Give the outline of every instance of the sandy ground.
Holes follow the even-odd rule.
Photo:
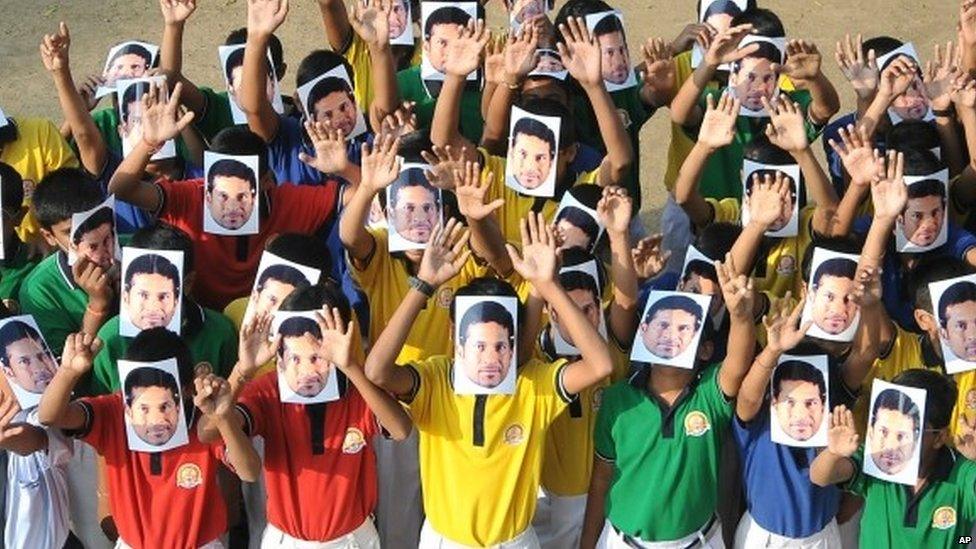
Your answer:
[[[99,72],[109,46],[126,39],[141,39],[158,44],[163,27],[156,0],[0,0],[0,107],[10,116],[38,115],[61,121],[56,95],[38,56],[38,44],[43,33],[55,31],[60,20],[68,23],[72,34],[72,64],[77,81],[85,74]],[[884,34],[915,42],[923,56],[931,55],[933,45],[955,37],[958,3],[954,0],[819,0],[805,1],[790,0],[760,1],[760,5],[774,10],[782,17],[790,37],[813,40],[826,53],[824,67],[840,92],[846,109],[853,105],[853,96],[833,62],[834,42],[846,32],[862,33],[865,37]],[[199,84],[217,85],[221,80],[216,49],[230,31],[246,24],[246,0],[198,0],[199,7],[187,27],[184,45],[185,74]],[[697,0],[665,1],[616,0],[609,3],[623,10],[635,60],[642,39],[653,36],[672,38],[686,23],[694,21]],[[667,113],[662,110],[643,128],[641,149],[644,196],[641,213],[652,229],[666,196],[661,181],[669,136]],[[293,0],[289,18],[279,32],[290,67],[296,68],[302,56],[313,48],[327,47],[315,0]],[[504,16],[496,0],[489,4],[489,22],[496,27],[503,26]],[[289,93],[294,89],[294,72],[289,70],[282,87]]]

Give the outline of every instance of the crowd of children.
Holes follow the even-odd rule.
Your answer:
[[[626,14],[604,0],[317,0],[328,46],[306,54],[295,70],[294,95],[283,95],[287,67],[277,31],[289,20],[289,0],[248,0],[225,10],[247,24],[214,44],[225,89],[198,86],[183,71],[183,38],[197,0],[159,0],[160,45],[130,39],[111,48],[102,71],[81,81],[69,59],[75,44],[65,22],[40,39],[40,56],[62,109],[57,122],[0,111],[0,450],[3,546],[13,548],[572,548],[947,547],[971,542],[976,516],[976,0],[960,1],[957,39],[924,61],[913,44],[893,37],[840,36],[834,48],[789,35],[779,17],[756,0],[697,0],[697,18],[670,41],[627,32]],[[640,128],[663,106],[672,122],[661,227],[643,226],[640,197],[662,183],[640,179]],[[822,50],[833,50],[845,83],[826,78]],[[842,115],[840,94],[854,92],[857,111]],[[510,25],[491,30],[484,20],[497,9]]]

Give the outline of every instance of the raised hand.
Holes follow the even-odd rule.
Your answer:
[[[741,274],[737,274],[737,270],[734,266],[732,256],[728,252],[723,263],[718,261],[714,262],[724,302],[731,317],[752,323],[755,298],[753,280],[749,277]]]
[[[876,304],[880,303],[882,296],[881,276],[882,270],[878,267],[865,267],[858,270],[855,279],[854,291],[852,292],[853,299],[862,309]]]
[[[167,102],[163,103],[159,96],[162,86],[150,85],[148,93],[144,95],[141,101],[142,105],[142,138],[152,149],[157,150],[167,141],[176,137],[192,122],[195,114],[191,111],[186,111],[181,117],[179,112],[180,98],[182,91],[182,83],[177,83]]]
[[[105,83],[105,79],[100,75],[90,75],[82,84],[78,86],[78,92],[85,104],[85,108],[89,111],[92,111],[98,104],[99,100],[96,96],[97,88]]]
[[[871,192],[875,218],[886,220],[893,220],[902,213],[907,203],[907,188],[903,180],[904,166],[904,154],[893,151],[889,151],[886,158],[885,167],[875,178],[871,185]]]
[[[805,150],[809,145],[809,141],[804,123],[805,116],[799,104],[791,101],[786,96],[771,104],[764,96],[761,100],[764,107],[770,116],[770,122],[766,127],[766,134],[772,144],[788,152],[793,153]]]
[[[547,224],[545,218],[541,213],[531,212],[520,221],[522,249],[521,253],[511,244],[505,244],[515,270],[526,280],[537,286],[555,281],[558,272],[559,262],[559,255],[553,227]]]
[[[802,300],[790,309],[791,294],[787,292],[783,299],[777,300],[771,304],[769,312],[763,316],[762,322],[767,336],[767,347],[779,355],[794,348],[802,341],[812,324],[810,319],[800,327],[799,322],[803,309],[804,301]]]
[[[113,295],[113,289],[109,274],[105,268],[90,260],[86,257],[78,256],[74,264],[71,268],[73,277],[76,283],[89,296],[89,301],[101,304],[106,304],[112,301]]]
[[[945,110],[951,105],[953,84],[961,74],[959,67],[961,60],[961,51],[957,49],[952,41],[946,43],[944,52],[938,43],[934,47],[934,60],[926,63],[923,78],[926,94],[930,101],[931,107],[936,110]]]
[[[865,128],[857,128],[853,125],[848,125],[846,129],[841,127],[838,132],[841,142],[839,143],[831,139],[827,142],[841,159],[844,167],[851,179],[851,183],[857,185],[869,185],[875,178],[883,164],[880,154],[872,145]]]
[[[962,46],[969,47],[976,46],[976,1],[972,0],[965,0],[960,3],[959,16],[959,34],[963,43]]]
[[[602,86],[602,57],[599,44],[596,38],[589,33],[583,18],[579,17],[569,17],[565,24],[559,26],[564,41],[557,43],[557,49],[561,57],[563,64],[571,76],[583,86]]]
[[[731,144],[736,134],[735,127],[741,104],[739,100],[724,92],[716,105],[713,96],[709,95],[706,100],[706,109],[701,126],[699,130],[698,143],[715,150]]]
[[[444,226],[438,225],[433,231],[427,246],[423,254],[417,276],[421,280],[433,286],[437,287],[455,277],[472,253],[466,247],[470,234],[457,220],[452,218]]]
[[[641,48],[644,64],[644,69],[642,73],[643,84],[655,90],[664,91],[674,89],[676,82],[676,70],[671,47],[662,38],[648,38]]]
[[[457,173],[462,173],[466,168],[466,159],[467,150],[465,146],[458,150],[449,145],[445,147],[441,147],[434,145],[430,152],[422,151],[421,156],[432,168],[424,173],[429,181],[436,188],[447,190],[453,190],[456,184],[455,177]]]
[[[159,0],[160,8],[165,24],[175,24],[184,23],[194,12],[196,8],[196,0]]]
[[[70,39],[70,34],[66,23],[60,22],[58,33],[52,34],[46,34],[43,38],[40,46],[40,50],[42,61],[46,69],[51,72],[57,72],[65,70],[70,67],[69,59]]]
[[[632,206],[632,199],[625,188],[617,186],[603,187],[603,194],[597,205],[597,214],[600,222],[606,229],[610,233],[619,235],[628,233],[631,220]]]
[[[95,355],[98,353],[102,345],[102,341],[92,334],[80,333],[75,333],[67,335],[61,357],[61,368],[80,374],[87,373],[91,369]]]
[[[504,199],[498,199],[486,204],[485,199],[487,192],[490,188],[493,177],[491,173],[483,180],[481,176],[481,168],[478,163],[467,161],[464,170],[457,171],[455,175],[456,184],[455,191],[459,212],[469,220],[478,221],[485,219],[504,204]]]
[[[257,368],[271,360],[279,347],[282,336],[278,335],[273,338],[271,329],[273,317],[272,313],[257,313],[245,321],[240,330],[238,345],[238,367],[244,370],[241,374],[248,377],[255,372]]]
[[[964,109],[971,110],[976,108],[976,80],[974,80],[967,75],[963,75],[954,80],[951,96],[952,101],[955,105],[958,112]]]
[[[14,396],[4,392],[0,392],[0,447],[5,447],[5,444],[23,434],[30,426],[22,422],[14,423],[14,420],[21,411],[19,404]]]
[[[284,21],[287,15],[289,7],[289,0],[247,0],[247,28],[249,33],[252,32],[262,36],[268,36],[274,33],[281,25]]]
[[[226,417],[233,411],[235,402],[229,383],[225,380],[213,374],[208,373],[194,378],[195,393],[193,399],[193,403],[204,415],[212,417]]]
[[[786,219],[792,212],[792,203],[790,179],[781,172],[777,171],[774,177],[767,173],[761,180],[758,174],[753,174],[752,190],[749,194],[748,205],[750,222],[757,223],[762,226],[768,228],[774,225],[778,219]]]
[[[670,257],[670,251],[664,251],[662,246],[663,238],[663,234],[656,234],[640,240],[631,250],[631,255],[638,277],[642,280],[646,280],[657,276],[665,267]]]
[[[857,451],[859,444],[859,437],[854,425],[854,420],[852,412],[843,405],[836,406],[830,416],[830,423],[828,431],[828,443],[827,450],[833,454],[842,457],[850,457]]]
[[[491,33],[486,28],[484,20],[471,20],[466,27],[460,29],[457,37],[451,38],[446,48],[445,74],[465,77],[479,67],[482,53],[491,38]]]
[[[310,120],[305,122],[304,126],[313,146],[315,153],[314,157],[303,152],[299,152],[299,158],[302,162],[324,174],[339,174],[348,169],[350,165],[345,137],[342,130],[338,128],[333,128],[327,121],[315,122]]]
[[[418,127],[418,122],[417,117],[414,111],[415,103],[410,101],[404,101],[394,112],[386,115],[381,122],[381,126],[378,135],[383,137],[390,135],[396,138],[409,133],[416,131]]]
[[[750,23],[729,28],[713,37],[709,46],[705,52],[703,61],[709,67],[717,67],[723,64],[737,61],[758,51],[759,43],[754,43],[740,49],[738,44],[755,29]]]
[[[518,85],[535,67],[537,63],[538,32],[535,25],[523,25],[521,32],[518,36],[510,35],[504,47],[503,56],[504,83],[510,86]]]
[[[331,308],[323,307],[321,311],[316,311],[316,319],[321,335],[320,354],[322,358],[338,367],[341,371],[345,371],[349,367],[352,350],[353,331],[353,321],[344,322],[338,308]]]
[[[356,0],[349,21],[354,31],[369,46],[384,46],[389,44],[389,17],[393,7],[393,0]]]
[[[504,34],[490,40],[485,48],[484,67],[484,77],[486,84],[493,84],[500,85],[505,84],[505,44],[508,38]]]
[[[905,56],[897,58],[893,61],[882,71],[878,89],[879,93],[888,98],[895,98],[906,92],[918,76],[918,68],[916,64]]]
[[[389,135],[374,141],[372,148],[365,143],[362,148],[361,175],[361,185],[363,189],[374,195],[387,187],[397,179],[401,170],[401,161],[397,156],[398,141]]]
[[[805,40],[789,40],[786,45],[786,59],[782,70],[793,82],[802,82],[812,80],[821,74],[822,56],[815,44]]]
[[[848,33],[843,42],[838,41],[836,44],[835,59],[842,73],[851,85],[859,98],[864,99],[870,98],[877,90],[880,76],[874,49],[870,49],[865,57],[863,50],[862,37],[859,33],[853,41]]]
[[[695,43],[701,41],[701,35],[709,35],[709,29],[706,24],[696,23],[692,23],[686,25],[682,30],[667,46],[669,50],[679,53],[687,51],[691,49]]]

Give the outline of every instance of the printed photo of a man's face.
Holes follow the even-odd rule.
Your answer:
[[[124,274],[124,282],[122,292],[122,309],[130,322],[140,331],[156,327],[168,327],[177,311],[181,288],[181,280],[179,268],[164,256],[155,254],[144,254],[133,259],[128,265]]]
[[[143,46],[134,43],[125,45],[115,52],[109,60],[102,76],[105,80],[105,87],[113,87],[118,79],[130,79],[143,77],[152,66],[153,54]]]
[[[549,73],[556,73],[566,71],[564,64],[562,63],[561,58],[557,52],[553,50],[539,50],[537,63],[534,72]]]
[[[908,185],[908,200],[904,210],[897,220],[906,239],[913,244],[920,247],[928,247],[933,245],[941,234],[946,214],[946,187],[941,181],[934,179],[927,179]]]
[[[410,168],[404,170],[390,188],[386,219],[395,232],[403,238],[413,243],[427,244],[433,229],[441,219],[441,205],[438,192],[428,181],[422,168]]]
[[[955,283],[948,287],[941,295],[937,306],[938,313],[939,331],[943,346],[947,346],[957,358],[970,362],[976,362],[976,283],[968,280],[964,280]]]
[[[632,69],[624,29],[620,19],[615,15],[610,14],[602,18],[593,28],[593,34],[596,38],[601,52],[601,65],[604,81],[621,86],[631,77]]]
[[[161,446],[169,442],[177,430],[180,416],[180,391],[175,377],[168,372],[157,368],[147,367],[140,367],[132,370],[125,379],[124,386],[125,407],[124,411],[126,418],[139,439],[152,446]]]
[[[700,14],[700,21],[708,27],[713,36],[729,29],[734,18],[742,13],[741,7],[731,0],[716,0],[706,5],[703,13]]]
[[[873,405],[869,436],[870,441],[868,451],[875,466],[882,472],[888,475],[896,475],[904,470],[911,462],[921,435],[921,416],[919,408],[909,396],[896,389],[886,389],[879,393]]]
[[[228,56],[224,64],[224,71],[225,79],[228,85],[228,94],[239,108],[240,107],[239,92],[241,88],[243,75],[243,68],[244,48],[242,47],[233,50]],[[274,78],[274,72],[270,59],[267,63],[266,94],[269,102],[273,102],[275,98],[276,89]]]
[[[573,206],[568,206],[561,209],[557,215],[555,225],[562,239],[561,249],[578,248],[587,251],[591,250],[599,235],[600,227],[597,221],[583,209]]]
[[[3,352],[0,358],[4,374],[10,382],[27,392],[40,395],[46,388],[54,376],[57,366],[54,358],[37,329],[26,322],[19,320],[10,320],[0,328],[0,342]]]
[[[359,112],[353,93],[351,85],[344,79],[337,77],[328,77],[320,80],[314,85],[309,93],[307,105],[312,119],[317,122],[328,123],[334,128],[342,131],[344,136],[351,136],[356,128]]]
[[[594,329],[599,329],[601,318],[603,312],[601,304],[600,293],[594,278],[587,273],[582,271],[573,270],[560,273],[559,278],[560,284],[566,291],[570,298]],[[560,321],[559,314],[552,308],[548,308],[550,323],[557,329],[560,337],[568,344],[575,346],[573,339]]]
[[[854,281],[857,265],[853,260],[839,257],[834,257],[820,263],[815,270],[812,281],[812,317],[815,325],[827,334],[836,335],[843,333],[851,326],[857,316],[859,309],[853,298]]]
[[[893,99],[888,109],[903,120],[924,120],[930,109],[930,101],[926,93],[922,75],[918,72],[905,92]],[[901,54],[886,60],[882,69],[882,74],[897,58],[904,58],[918,65],[918,61],[909,55]]]
[[[297,395],[307,398],[317,397],[327,385],[333,365],[326,360],[322,353],[322,336],[318,325],[315,320],[306,317],[294,316],[282,321],[277,333],[281,336],[281,344],[278,350],[278,369],[283,375],[289,389]]]
[[[205,198],[209,208],[210,214],[217,225],[227,230],[237,230],[243,227],[250,219],[253,214],[257,189],[257,181],[255,172],[245,163],[232,159],[222,159],[214,163],[207,175],[207,181]]]
[[[772,384],[772,405],[775,417],[782,431],[789,437],[797,441],[806,441],[813,437],[820,429],[823,421],[826,398],[826,383],[822,372],[810,363],[797,360],[789,360],[778,365],[774,373]]]
[[[504,305],[489,301],[482,301],[473,305],[466,310],[460,320],[456,354],[460,364],[455,365],[462,370],[468,379],[480,387],[491,389],[499,386],[506,378],[512,366],[515,340],[515,322],[513,316]]]
[[[111,207],[103,206],[95,211],[84,221],[75,228],[72,234],[71,246],[73,251],[78,257],[83,258],[106,269],[110,268],[116,260],[116,241],[114,213]]]
[[[764,109],[762,102],[763,97],[769,101],[773,100],[779,88],[779,73],[776,67],[780,62],[781,55],[776,46],[766,42],[758,42],[759,50],[753,54],[732,65],[732,70],[729,77],[729,85],[732,89],[735,97],[740,100],[743,108],[753,111],[760,111]]]
[[[445,73],[445,69],[448,52],[448,46],[451,40],[457,37],[462,29],[467,25],[471,18],[469,14],[459,7],[450,6],[437,9],[430,13],[425,22],[424,29],[423,54],[434,69],[440,73]]]
[[[142,107],[141,98],[149,92],[149,88],[152,83],[148,81],[140,81],[127,86],[119,97],[121,116],[119,128],[119,136],[126,144],[126,150],[130,150],[140,142],[142,134]]]
[[[408,0],[392,0],[392,8],[388,18],[389,30],[389,35],[390,41],[400,37],[411,23]]]
[[[703,317],[702,307],[688,296],[670,295],[662,298],[655,302],[648,310],[639,328],[640,339],[646,350],[656,357],[663,359],[672,359],[680,355],[688,348],[700,328]]]
[[[533,118],[525,117],[518,120],[514,126],[507,160],[510,165],[510,170],[516,181],[521,187],[531,190],[539,188],[548,180],[551,171],[555,166],[556,152],[556,134],[541,121]]]
[[[535,18],[546,14],[548,0],[515,0],[511,8],[511,18],[520,25]]]
[[[297,288],[307,286],[309,283],[304,274],[294,267],[284,264],[277,264],[264,269],[259,276],[251,297],[253,305],[253,314],[272,314],[277,311],[284,300]]]

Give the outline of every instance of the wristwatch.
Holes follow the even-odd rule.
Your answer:
[[[435,290],[434,286],[416,277],[411,276],[408,280],[410,287],[415,289],[429,298],[433,297]]]

